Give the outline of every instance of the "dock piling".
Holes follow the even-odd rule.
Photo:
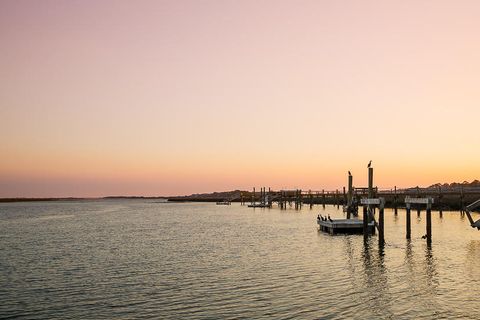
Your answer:
[[[384,235],[384,201],[382,198],[380,202],[379,215],[379,245],[383,246],[385,244]]]
[[[406,206],[406,239],[411,239],[411,207],[410,203],[407,203]]]
[[[427,242],[429,245],[432,241],[432,231],[431,212],[431,199],[429,198],[426,211],[426,230]]]
[[[368,211],[367,206],[363,206],[363,230],[364,240],[368,239],[369,232],[368,227]]]

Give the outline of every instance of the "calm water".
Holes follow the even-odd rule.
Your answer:
[[[138,200],[103,200],[96,201],[0,204],[0,318],[37,319],[243,319],[301,319],[376,318],[399,319],[464,318],[478,319],[476,304],[480,296],[480,288],[476,282],[480,264],[480,232],[470,228],[466,219],[453,212],[433,213],[433,243],[430,249],[421,238],[425,231],[424,212],[419,219],[412,211],[412,242],[405,241],[405,211],[399,211],[398,217],[386,209],[386,247],[379,251],[376,236],[365,246],[362,236],[332,236],[317,232],[316,214],[326,212],[335,217],[343,217],[342,213],[332,206],[307,208],[301,210],[253,209],[235,204],[231,206],[217,206],[213,204],[169,204]]]

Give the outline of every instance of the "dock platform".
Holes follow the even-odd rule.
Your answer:
[[[363,220],[355,219],[336,219],[331,221],[327,221],[317,220],[317,222],[321,231],[327,232],[331,234],[339,234],[337,233],[346,234],[363,234]],[[369,229],[369,233],[375,234],[375,224],[373,221],[368,224]]]
[[[248,205],[248,207],[253,208],[270,208],[270,205],[266,204],[256,203],[257,204],[252,204]]]

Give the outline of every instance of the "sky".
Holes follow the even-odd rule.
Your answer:
[[[367,162],[372,159],[378,188],[425,186],[438,183],[480,179],[478,122],[480,115],[480,1],[427,1],[279,1],[183,0],[165,1],[50,1],[0,0],[0,197],[95,197],[111,195],[177,195],[259,187],[331,190],[347,185],[347,170],[352,171],[355,186],[367,185]]]

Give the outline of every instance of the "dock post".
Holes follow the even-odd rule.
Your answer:
[[[263,187],[263,195],[262,199],[263,205],[266,205],[266,200],[265,202],[266,198],[266,187]]]
[[[371,167],[369,168],[368,169],[368,196],[369,198],[373,198],[373,168]]]
[[[298,189],[296,189],[295,194],[295,210],[298,210],[299,206],[298,201],[299,196],[298,195]]]
[[[385,244],[384,235],[384,199],[382,198],[380,199],[379,218],[379,245],[383,246]]]
[[[350,219],[353,208],[353,177],[354,176],[350,175],[348,177],[348,188],[347,215],[347,219]]]
[[[426,228],[427,244],[431,244],[432,240],[432,231],[431,212],[431,205],[432,207],[431,201],[432,203],[431,198],[429,198],[426,211]]]
[[[406,239],[411,239],[411,207],[410,203],[407,203],[406,206]]]
[[[363,230],[364,240],[366,240],[367,239],[369,234],[368,225],[368,213],[367,206],[363,206]]]
[[[324,210],[325,208],[325,191],[326,190],[322,189],[322,204]]]
[[[370,167],[368,169],[368,198],[370,198],[370,199],[374,197],[373,180],[373,169],[374,168]],[[369,211],[368,216],[368,222],[372,221],[373,219],[374,211],[374,207],[373,209],[369,207],[370,210],[367,211]]]
[[[271,193],[271,189],[269,186],[268,191],[268,204],[271,209],[273,203]]]
[[[251,204],[253,205],[255,202],[255,187],[253,187],[252,202]]]
[[[303,204],[303,200],[302,189],[300,189],[299,196],[300,196],[299,201],[300,199],[300,209],[302,209]]]
[[[335,199],[337,207],[338,210],[339,208],[339,192],[337,188],[336,190]]]
[[[443,196],[442,193],[441,186],[439,186],[438,190],[439,194],[438,197],[438,201],[439,213],[441,219],[443,217],[442,200]]]
[[[309,194],[310,208],[311,210],[313,207],[313,195],[311,191],[312,190],[309,190]]]
[[[420,217],[421,211],[420,207],[417,205],[417,217]],[[416,191],[417,189],[417,197],[420,197],[420,190],[418,186],[417,185]]]
[[[397,189],[395,185],[394,190],[394,214],[397,215],[398,215],[397,204]]]
[[[465,213],[465,209],[464,196],[464,189],[462,185],[461,187],[461,194],[460,199],[461,197],[460,201],[461,199],[461,213]]]

